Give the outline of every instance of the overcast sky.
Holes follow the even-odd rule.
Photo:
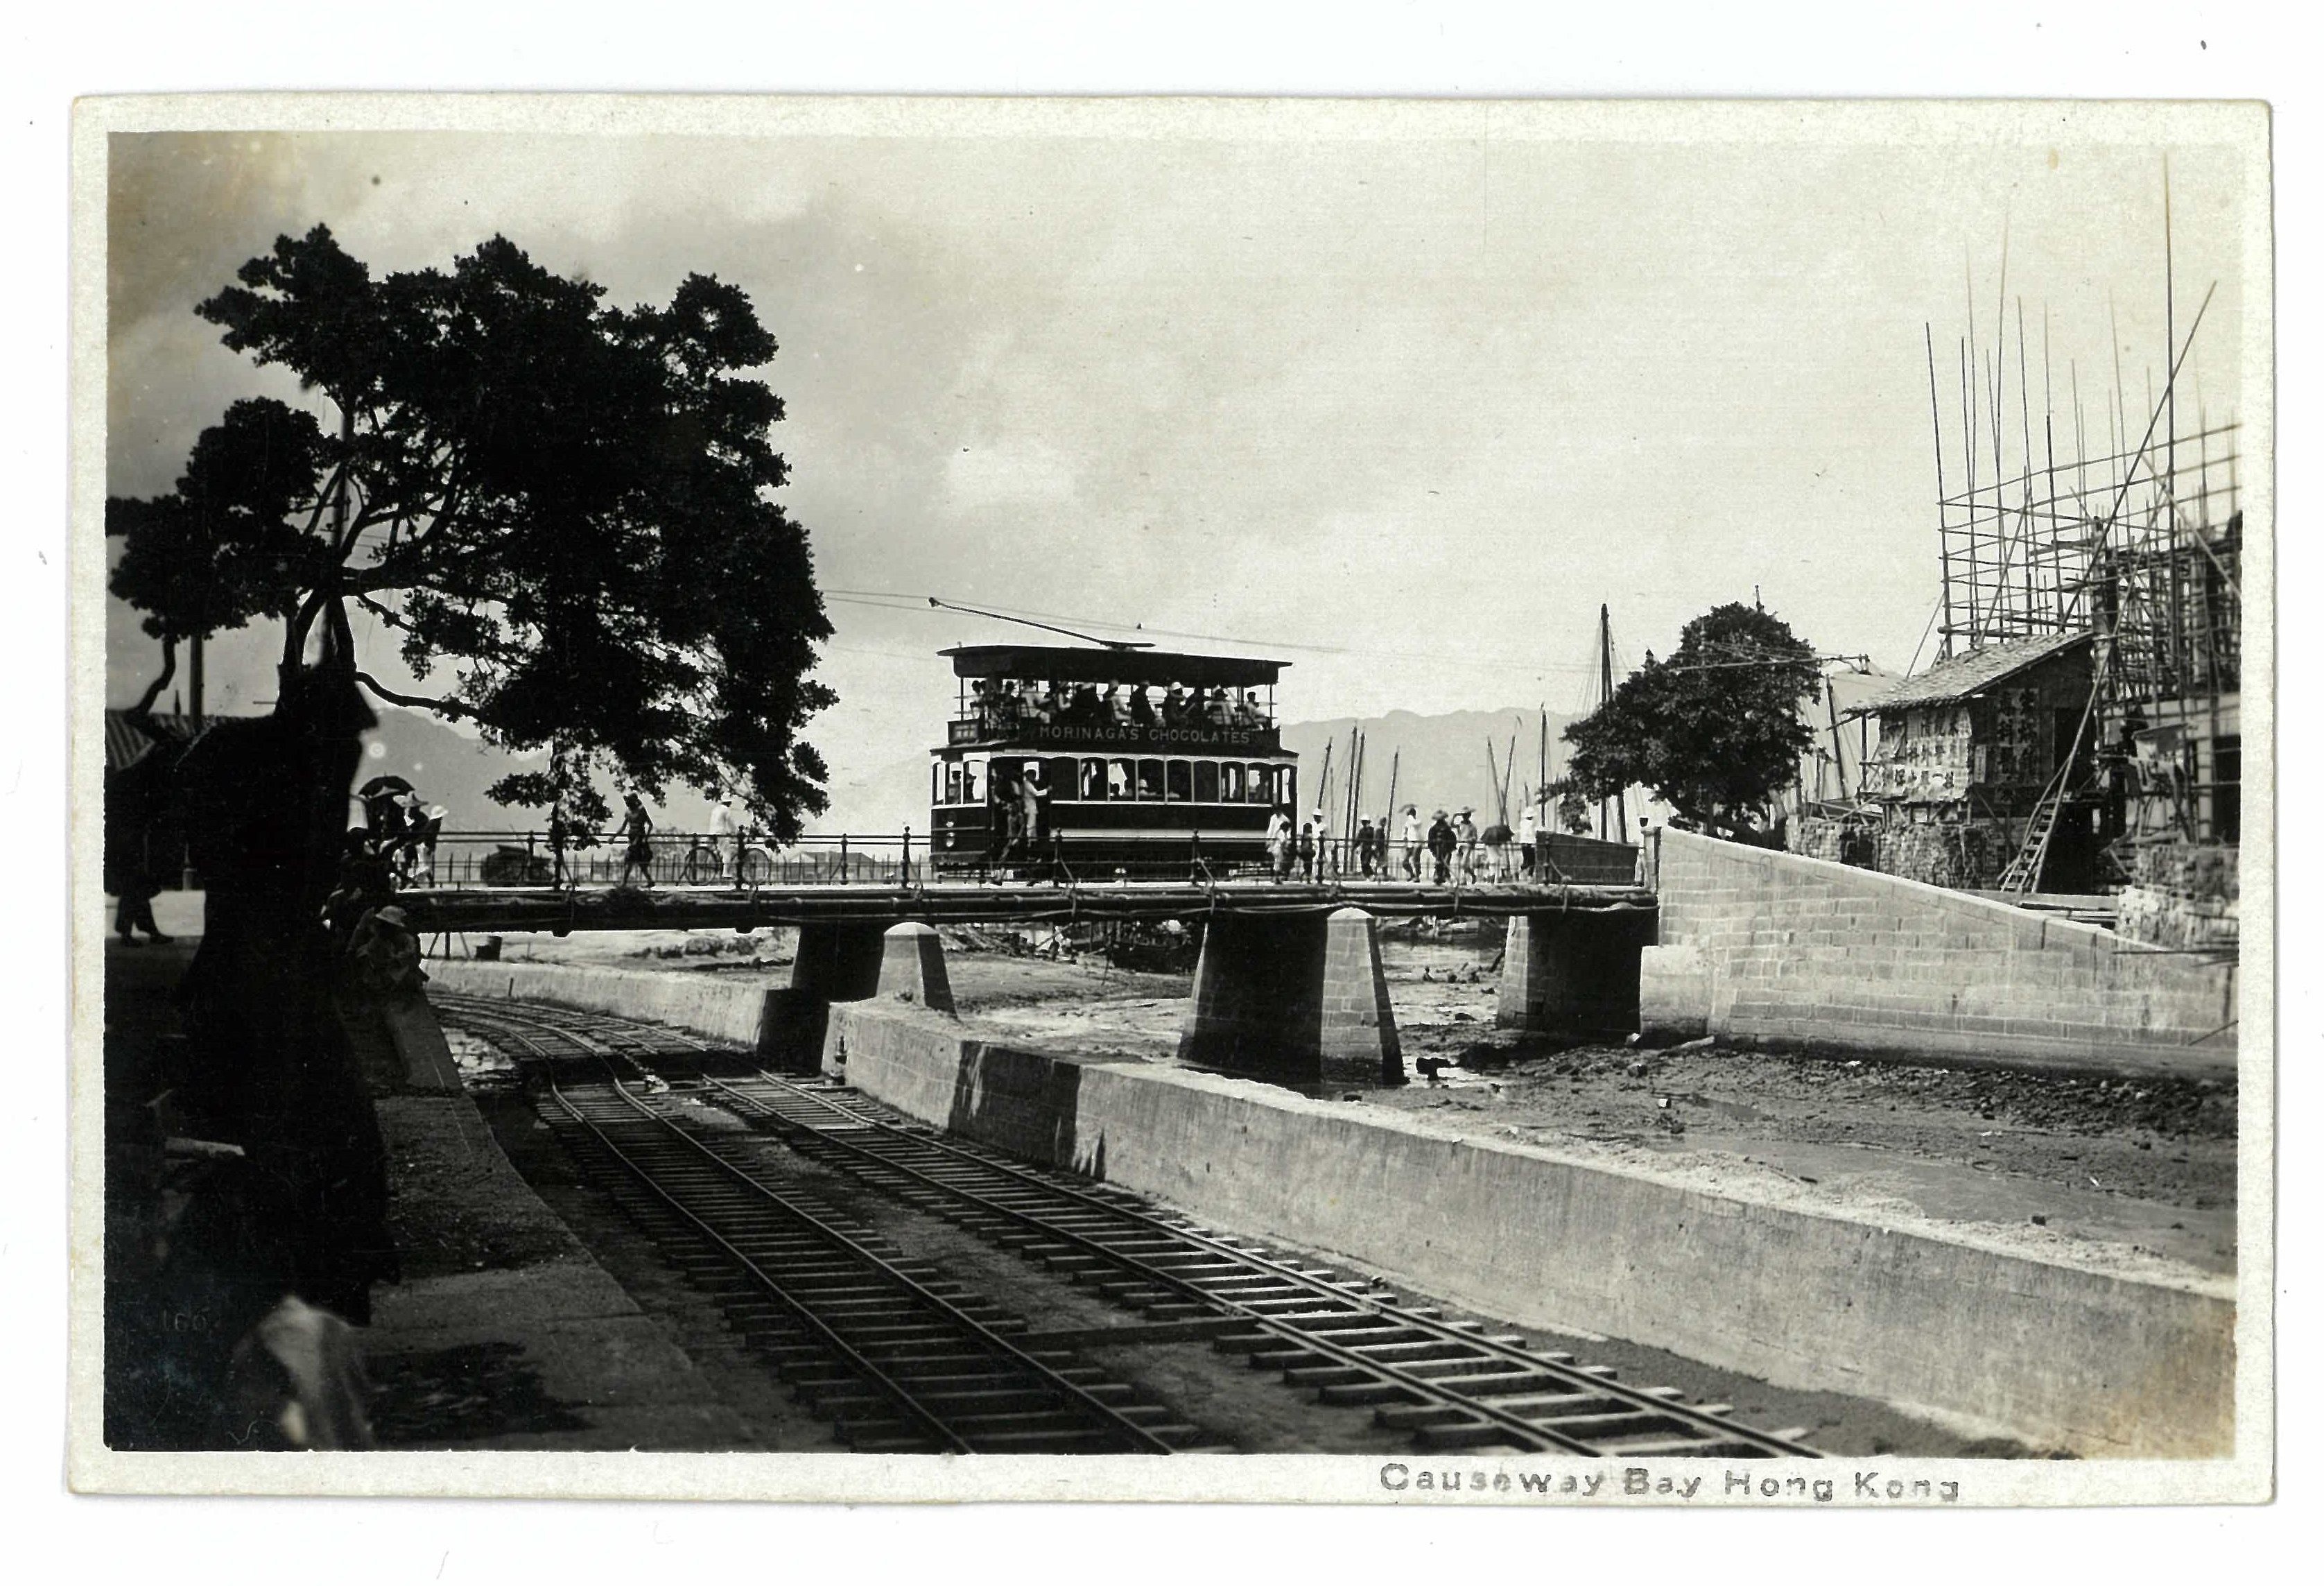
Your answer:
[[[1344,106],[1293,136],[1264,106],[1134,128],[1118,108],[1046,131],[999,124],[963,136],[958,107],[897,106],[881,131],[837,133],[821,113],[782,137],[471,133],[116,134],[110,144],[108,488],[122,494],[166,491],[196,434],[237,394],[290,390],[224,349],[190,309],[277,235],[324,222],[377,272],[444,263],[494,232],[622,301],[661,300],[694,270],[739,283],[782,346],[764,375],[787,402],[788,508],[809,530],[837,632],[823,672],[842,699],[809,733],[840,773],[923,752],[951,694],[938,647],[1005,633],[977,620],[857,603],[855,594],[936,595],[1290,659],[1282,702],[1293,717],[1581,703],[1601,601],[1627,658],[1668,650],[1685,619],[1754,591],[1816,647],[1906,667],[1938,594],[1926,323],[1933,321],[1950,429],[1958,420],[1954,347],[1970,312],[1989,341],[2006,231],[2008,299],[2024,298],[2037,413],[2044,309],[2061,426],[2070,358],[2095,424],[2113,379],[2112,312],[2133,412],[2163,355],[2163,161],[2170,156],[2181,334],[2206,287],[2218,285],[2190,370],[2214,418],[2239,411],[2248,155],[2227,146],[2098,138],[2020,107],[1891,141],[1863,119],[1766,106],[1676,141],[1667,110],[1605,126],[1556,110],[1437,105],[1399,115]],[[272,696],[272,633],[213,645],[210,706],[232,712]],[[120,609],[109,622],[110,697],[133,698],[159,659]]]

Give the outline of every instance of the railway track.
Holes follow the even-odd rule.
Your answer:
[[[714,1103],[812,1162],[851,1176],[922,1212],[940,1217],[1157,1323],[1190,1329],[1328,1404],[1371,1406],[1375,1421],[1425,1451],[1558,1452],[1595,1456],[1813,1457],[1797,1432],[1768,1433],[1732,1418],[1725,1406],[1687,1403],[1675,1390],[1623,1385],[1611,1370],[1407,1301],[1367,1278],[1345,1276],[1251,1241],[1219,1233],[1082,1176],[1034,1167],[909,1120],[838,1085],[750,1070],[747,1058],[669,1028],[561,1009],[438,996],[445,1016],[522,1059],[624,1065],[639,1078],[623,1091],[675,1082],[671,1095]]]
[[[1023,1321],[964,1291],[796,1185],[778,1187],[735,1147],[667,1111],[671,1089],[611,1050],[590,1050],[585,1037],[512,1017],[484,1018],[463,1010],[455,1019],[516,1057],[548,1064],[541,1113],[582,1163],[595,1167],[619,1204],[689,1277],[715,1292],[732,1320],[809,1406],[861,1452],[1164,1453],[1204,1446],[1204,1434],[1077,1358],[1070,1346],[1039,1341]]]

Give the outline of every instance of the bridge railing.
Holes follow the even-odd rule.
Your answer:
[[[911,832],[805,836],[788,845],[753,835],[739,844],[733,834],[657,830],[650,839],[643,869],[632,862],[628,844],[618,832],[577,834],[555,843],[546,829],[445,832],[406,861],[405,884],[455,889],[550,886],[606,887],[645,881],[655,886],[794,886],[825,884],[906,884],[927,880],[927,837]]]
[[[403,885],[449,889],[650,886],[740,890],[828,885],[916,885],[941,880],[1215,882],[1277,880],[1462,885],[1543,883],[1632,884],[1637,849],[1629,845],[1544,838],[1529,854],[1520,844],[1461,846],[1443,857],[1393,840],[1364,853],[1351,838],[1329,838],[1306,855],[1230,857],[1215,844],[1206,853],[1199,841],[1135,860],[1090,858],[1050,843],[998,856],[945,853],[932,866],[928,834],[907,829],[894,834],[813,834],[779,845],[764,837],[657,830],[641,867],[618,832],[581,834],[555,844],[545,829],[448,831],[403,861]]]

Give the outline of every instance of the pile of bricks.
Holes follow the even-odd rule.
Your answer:
[[[1872,867],[1885,873],[1943,887],[1967,889],[1986,888],[1995,885],[2015,851],[2019,823],[2010,821],[1943,822],[1916,823],[1894,819],[1879,832],[1877,861]]]
[[[2166,843],[2141,847],[2134,859],[2132,882],[2120,893],[2118,928],[2128,939],[2153,945],[2182,949],[2236,950],[2239,944],[2239,902],[2238,849],[2234,846]]]

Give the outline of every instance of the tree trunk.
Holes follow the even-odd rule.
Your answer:
[[[161,673],[147,687],[128,714],[141,717],[149,713],[160,694],[173,679],[177,668],[177,640],[173,637],[163,637],[163,665]]]

